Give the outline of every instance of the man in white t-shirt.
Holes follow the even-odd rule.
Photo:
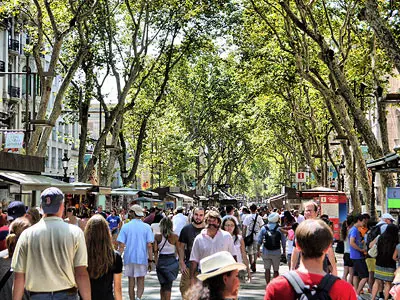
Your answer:
[[[264,224],[262,217],[257,213],[257,204],[252,203],[250,207],[251,214],[247,215],[243,222],[243,236],[246,237],[253,233],[253,244],[246,247],[246,251],[249,257],[249,262],[251,266],[252,271],[255,272],[256,270],[257,250],[257,246],[258,234]],[[254,225],[254,232],[253,230]],[[255,226],[254,224],[255,221]]]
[[[172,220],[173,224],[173,230],[175,234],[179,236],[182,229],[182,228],[188,224],[188,218],[183,213],[184,209],[182,206],[178,206],[176,210],[177,214],[174,216]]]

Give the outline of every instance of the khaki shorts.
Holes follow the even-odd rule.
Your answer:
[[[368,272],[375,272],[376,260],[375,258],[366,258],[366,265],[367,263]]]
[[[262,257],[264,264],[264,269],[267,271],[271,270],[271,265],[273,268],[274,272],[279,272],[280,260],[281,255],[279,254],[273,255],[269,254],[265,255],[263,253]]]
[[[257,254],[257,250],[258,246],[256,238],[253,242],[253,244],[249,246],[246,246],[246,251],[248,255],[253,255]]]

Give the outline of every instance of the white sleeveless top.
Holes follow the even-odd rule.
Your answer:
[[[232,236],[232,237],[234,241],[234,247],[236,254],[237,262],[239,263],[243,263],[243,260],[241,250],[241,244],[242,236],[240,235],[236,236],[238,237],[236,241],[235,242],[236,237]]]
[[[158,253],[161,254],[175,254],[176,247],[175,246],[175,245],[170,244],[168,240],[167,241],[163,235],[162,238],[162,239],[159,245],[157,246],[162,250]],[[164,244],[165,242],[165,246]]]

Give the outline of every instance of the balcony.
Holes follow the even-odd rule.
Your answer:
[[[20,98],[20,88],[18,87],[13,86],[9,86],[8,89],[8,93],[11,98]]]
[[[9,42],[8,49],[14,52],[15,52],[19,53],[20,45],[19,41],[15,39],[9,39]]]

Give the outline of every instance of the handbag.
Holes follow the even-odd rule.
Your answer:
[[[379,238],[379,234],[376,239],[377,239],[377,240],[373,246],[368,250],[368,255],[373,258],[376,258],[378,254],[378,247],[377,249]]]
[[[335,253],[342,254],[344,254],[344,241],[337,241],[336,247],[335,249]]]
[[[251,246],[253,244],[254,240],[254,231],[258,215],[257,213],[254,220],[254,222],[253,227],[251,232],[248,236],[247,235],[244,239],[245,246]]]

